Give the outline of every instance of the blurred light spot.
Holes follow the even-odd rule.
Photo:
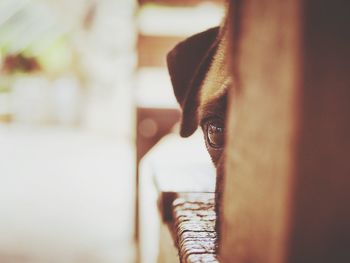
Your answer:
[[[139,131],[141,135],[142,136],[146,138],[150,138],[156,135],[156,134],[158,130],[158,126],[156,122],[153,119],[147,118],[143,120],[142,120],[139,125]]]

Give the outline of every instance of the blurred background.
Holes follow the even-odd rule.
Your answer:
[[[179,113],[165,65],[165,55],[176,43],[193,34],[219,24],[224,14],[222,0],[141,0],[0,0],[0,263],[36,262],[85,262],[137,262],[137,209],[138,179],[137,172],[138,162],[157,141],[172,130],[179,118]]]

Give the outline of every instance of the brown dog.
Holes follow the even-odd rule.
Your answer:
[[[222,189],[225,136],[225,121],[228,89],[232,83],[228,68],[226,58],[227,41],[225,26],[210,29],[204,32],[195,35],[181,42],[168,54],[167,59],[168,68],[176,98],[182,109],[182,116],[180,133],[182,137],[187,137],[194,133],[198,126],[202,128],[204,135],[206,147],[217,170],[217,181],[216,186],[217,200],[217,204],[220,203]],[[216,204],[217,212],[219,206]]]

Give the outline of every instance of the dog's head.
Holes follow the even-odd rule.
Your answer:
[[[181,136],[187,137],[194,133],[198,126],[201,126],[204,134],[206,146],[211,157],[214,163],[217,167],[222,163],[225,138],[225,120],[228,88],[231,84],[231,80],[227,65],[228,65],[225,54],[226,50],[226,44],[225,37],[221,28],[217,27],[195,35],[181,42],[168,54],[167,59],[168,68],[176,98],[182,109],[182,116],[180,132]]]

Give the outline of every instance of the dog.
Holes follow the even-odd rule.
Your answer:
[[[229,62],[226,55],[228,46],[227,28],[223,25],[218,27],[212,28],[188,38],[176,45],[167,55],[167,65],[175,96],[182,109],[182,115],[180,129],[180,136],[187,137],[193,134],[199,126],[202,128],[206,147],[217,171],[216,188],[216,211],[219,218],[220,214],[220,207],[223,185],[225,150],[225,125],[228,91],[232,85],[232,79],[229,68]],[[215,228],[219,231],[218,220]]]

